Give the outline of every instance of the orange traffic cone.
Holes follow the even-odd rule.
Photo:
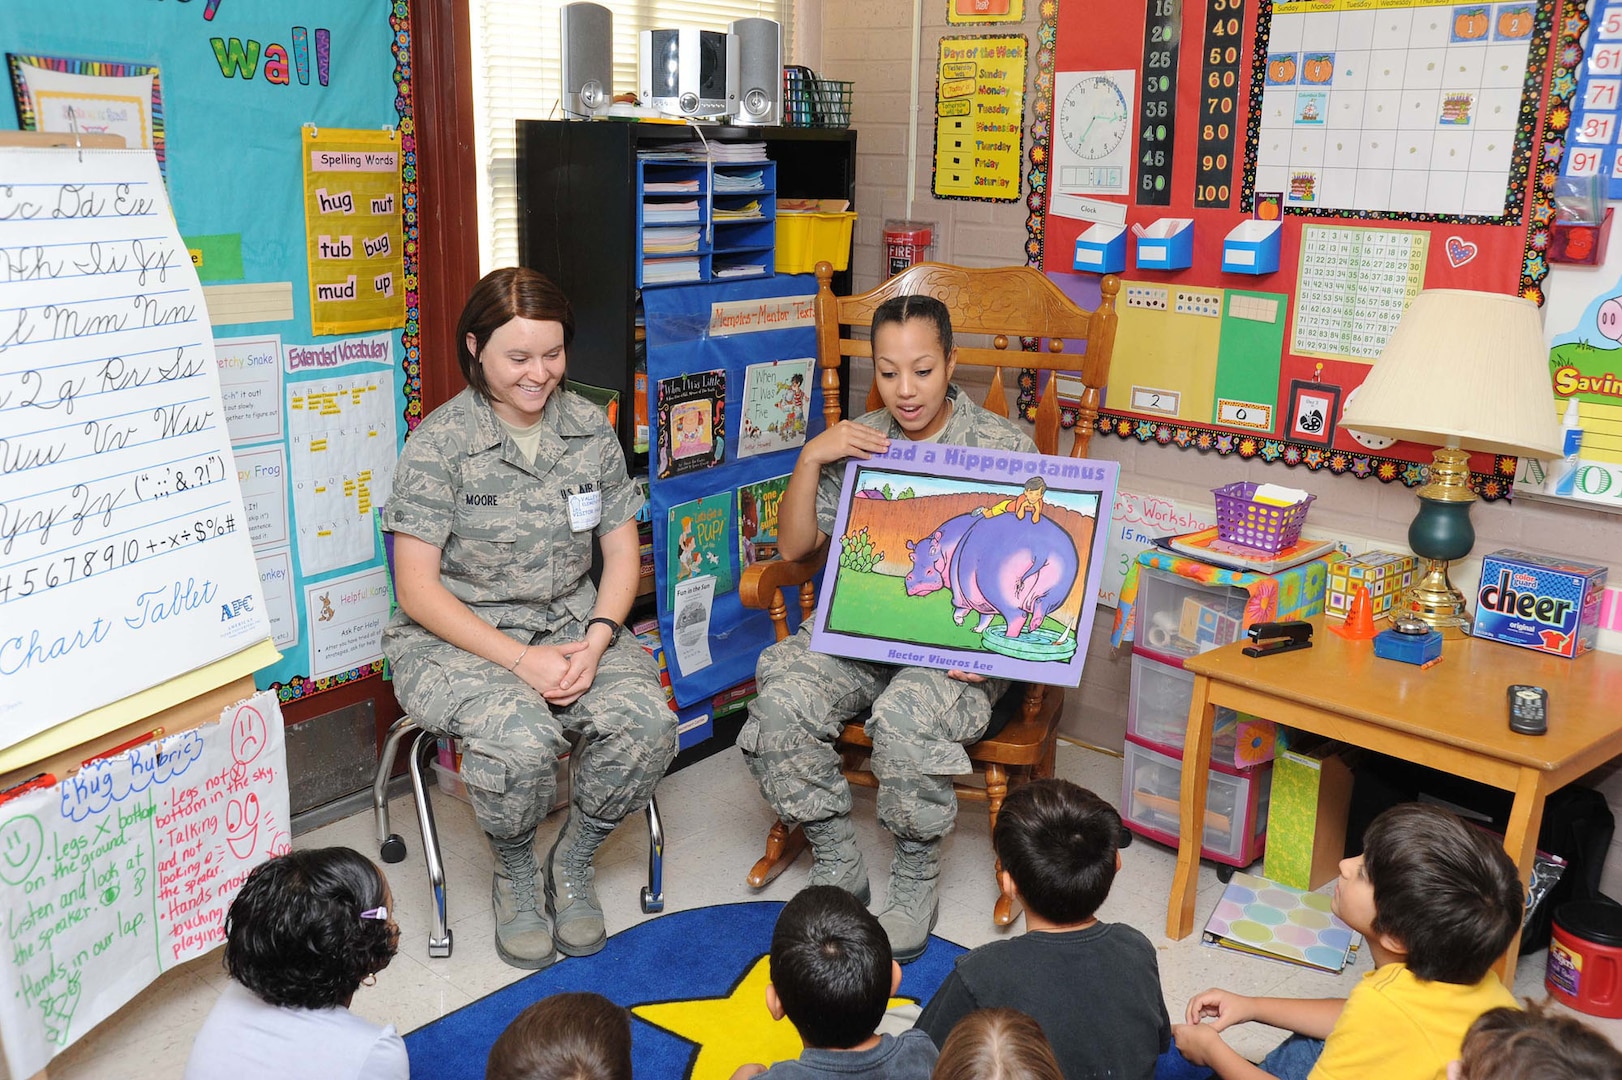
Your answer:
[[[1372,607],[1367,587],[1359,585],[1356,589],[1344,625],[1328,627],[1331,631],[1349,639],[1358,640],[1373,639],[1377,634],[1372,613]]]

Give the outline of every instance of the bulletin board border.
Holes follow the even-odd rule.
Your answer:
[[[402,154],[402,187],[404,250],[404,278],[406,293],[406,321],[402,338],[402,369],[406,402],[402,415],[410,432],[423,420],[421,388],[421,351],[419,293],[420,268],[419,195],[411,55],[411,25],[408,0],[395,0],[391,8],[390,27],[393,32],[392,53],[395,58],[394,82],[397,89],[395,100]],[[351,670],[319,678],[296,676],[284,682],[273,682],[267,689],[275,692],[281,705],[303,699],[385,672],[387,663],[381,658]]]
[[[1534,141],[1528,167],[1531,195],[1526,212],[1526,238],[1519,294],[1542,306],[1549,265],[1545,254],[1551,239],[1554,185],[1564,153],[1578,71],[1583,60],[1582,35],[1589,23],[1582,0],[1561,0],[1555,5],[1538,4],[1539,19],[1548,20],[1556,7],[1560,10],[1558,43],[1553,52],[1548,97],[1541,135],[1536,132],[1536,116],[1521,132]],[[1095,426],[1098,434],[1191,450],[1320,470],[1418,487],[1425,482],[1425,465],[1369,454],[1360,454],[1192,425],[1159,422],[1102,411]],[[1040,270],[1044,265],[1047,193],[1053,111],[1059,0],[1040,0],[1037,36],[1035,93],[1028,170],[1026,263]],[[1517,462],[1515,457],[1495,456],[1492,472],[1471,473],[1472,486],[1484,501],[1511,497]],[[1020,374],[1018,407],[1027,420],[1035,414],[1037,382],[1036,373],[1028,368]],[[1546,29],[1535,34],[1533,60],[1548,61],[1551,35]],[[1253,171],[1245,169],[1244,205],[1253,205]],[[1077,422],[1073,410],[1065,410],[1065,427]],[[1272,0],[1261,0],[1261,10],[1271,13]],[[1431,220],[1424,215],[1382,215],[1383,219],[1403,216]],[[1310,214],[1306,216],[1360,216],[1355,211],[1336,215]],[[1036,348],[1035,342],[1023,341],[1026,349]],[[1529,97],[1523,93],[1522,108],[1526,110]]]

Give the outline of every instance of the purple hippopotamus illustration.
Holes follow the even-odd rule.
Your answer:
[[[906,591],[909,596],[921,596],[945,587],[949,562],[962,535],[972,524],[980,519],[977,513],[965,513],[946,520],[930,534],[916,541],[907,541],[906,546],[912,557],[913,566],[906,576]]]
[[[1048,613],[1062,603],[1074,585],[1080,564],[1072,537],[1050,519],[1030,521],[1006,514],[986,518],[973,513],[950,518],[931,534],[907,545],[913,556],[913,570],[906,576],[908,595],[924,595],[944,587],[951,587],[955,621],[962,624],[971,609],[982,614],[975,631],[983,633],[994,615],[1002,614],[1007,624],[1005,636],[1010,639],[1041,626]]]
[[[1037,523],[1005,514],[978,520],[962,535],[948,564],[947,581],[953,591],[954,619],[961,624],[970,609],[982,613],[975,631],[984,633],[994,614],[1002,614],[1007,622],[1006,638],[1017,638],[1025,629],[1038,629],[1049,612],[1063,602],[1074,584],[1080,561],[1073,540],[1065,530],[1046,517]]]

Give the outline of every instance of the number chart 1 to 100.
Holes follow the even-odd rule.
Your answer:
[[[1143,86],[1140,109],[1137,203],[1144,205],[1169,205],[1171,198],[1178,65],[1180,52],[1182,0],[1150,0],[1143,41]]]
[[[1622,52],[1622,4],[1605,5],[1588,29],[1583,63],[1576,97],[1580,104],[1570,127],[1569,146],[1562,168],[1562,175],[1575,177],[1598,176],[1606,178],[1607,198],[1622,199],[1622,154],[1617,147],[1622,134]]]

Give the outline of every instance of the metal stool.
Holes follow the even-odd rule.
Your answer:
[[[415,732],[408,757],[408,770],[422,838],[432,897],[433,924],[428,949],[430,957],[449,957],[452,951],[452,932],[447,924],[445,876],[428,788],[423,775],[423,759],[437,747],[437,737],[405,715],[392,724],[380,754],[372,791],[373,807],[381,858],[388,864],[402,862],[408,853],[403,839],[390,831],[387,791],[390,770],[402,739]],[[646,808],[649,836],[648,884],[641,890],[640,903],[644,914],[663,911],[662,868],[664,837],[656,801],[651,795]]]

